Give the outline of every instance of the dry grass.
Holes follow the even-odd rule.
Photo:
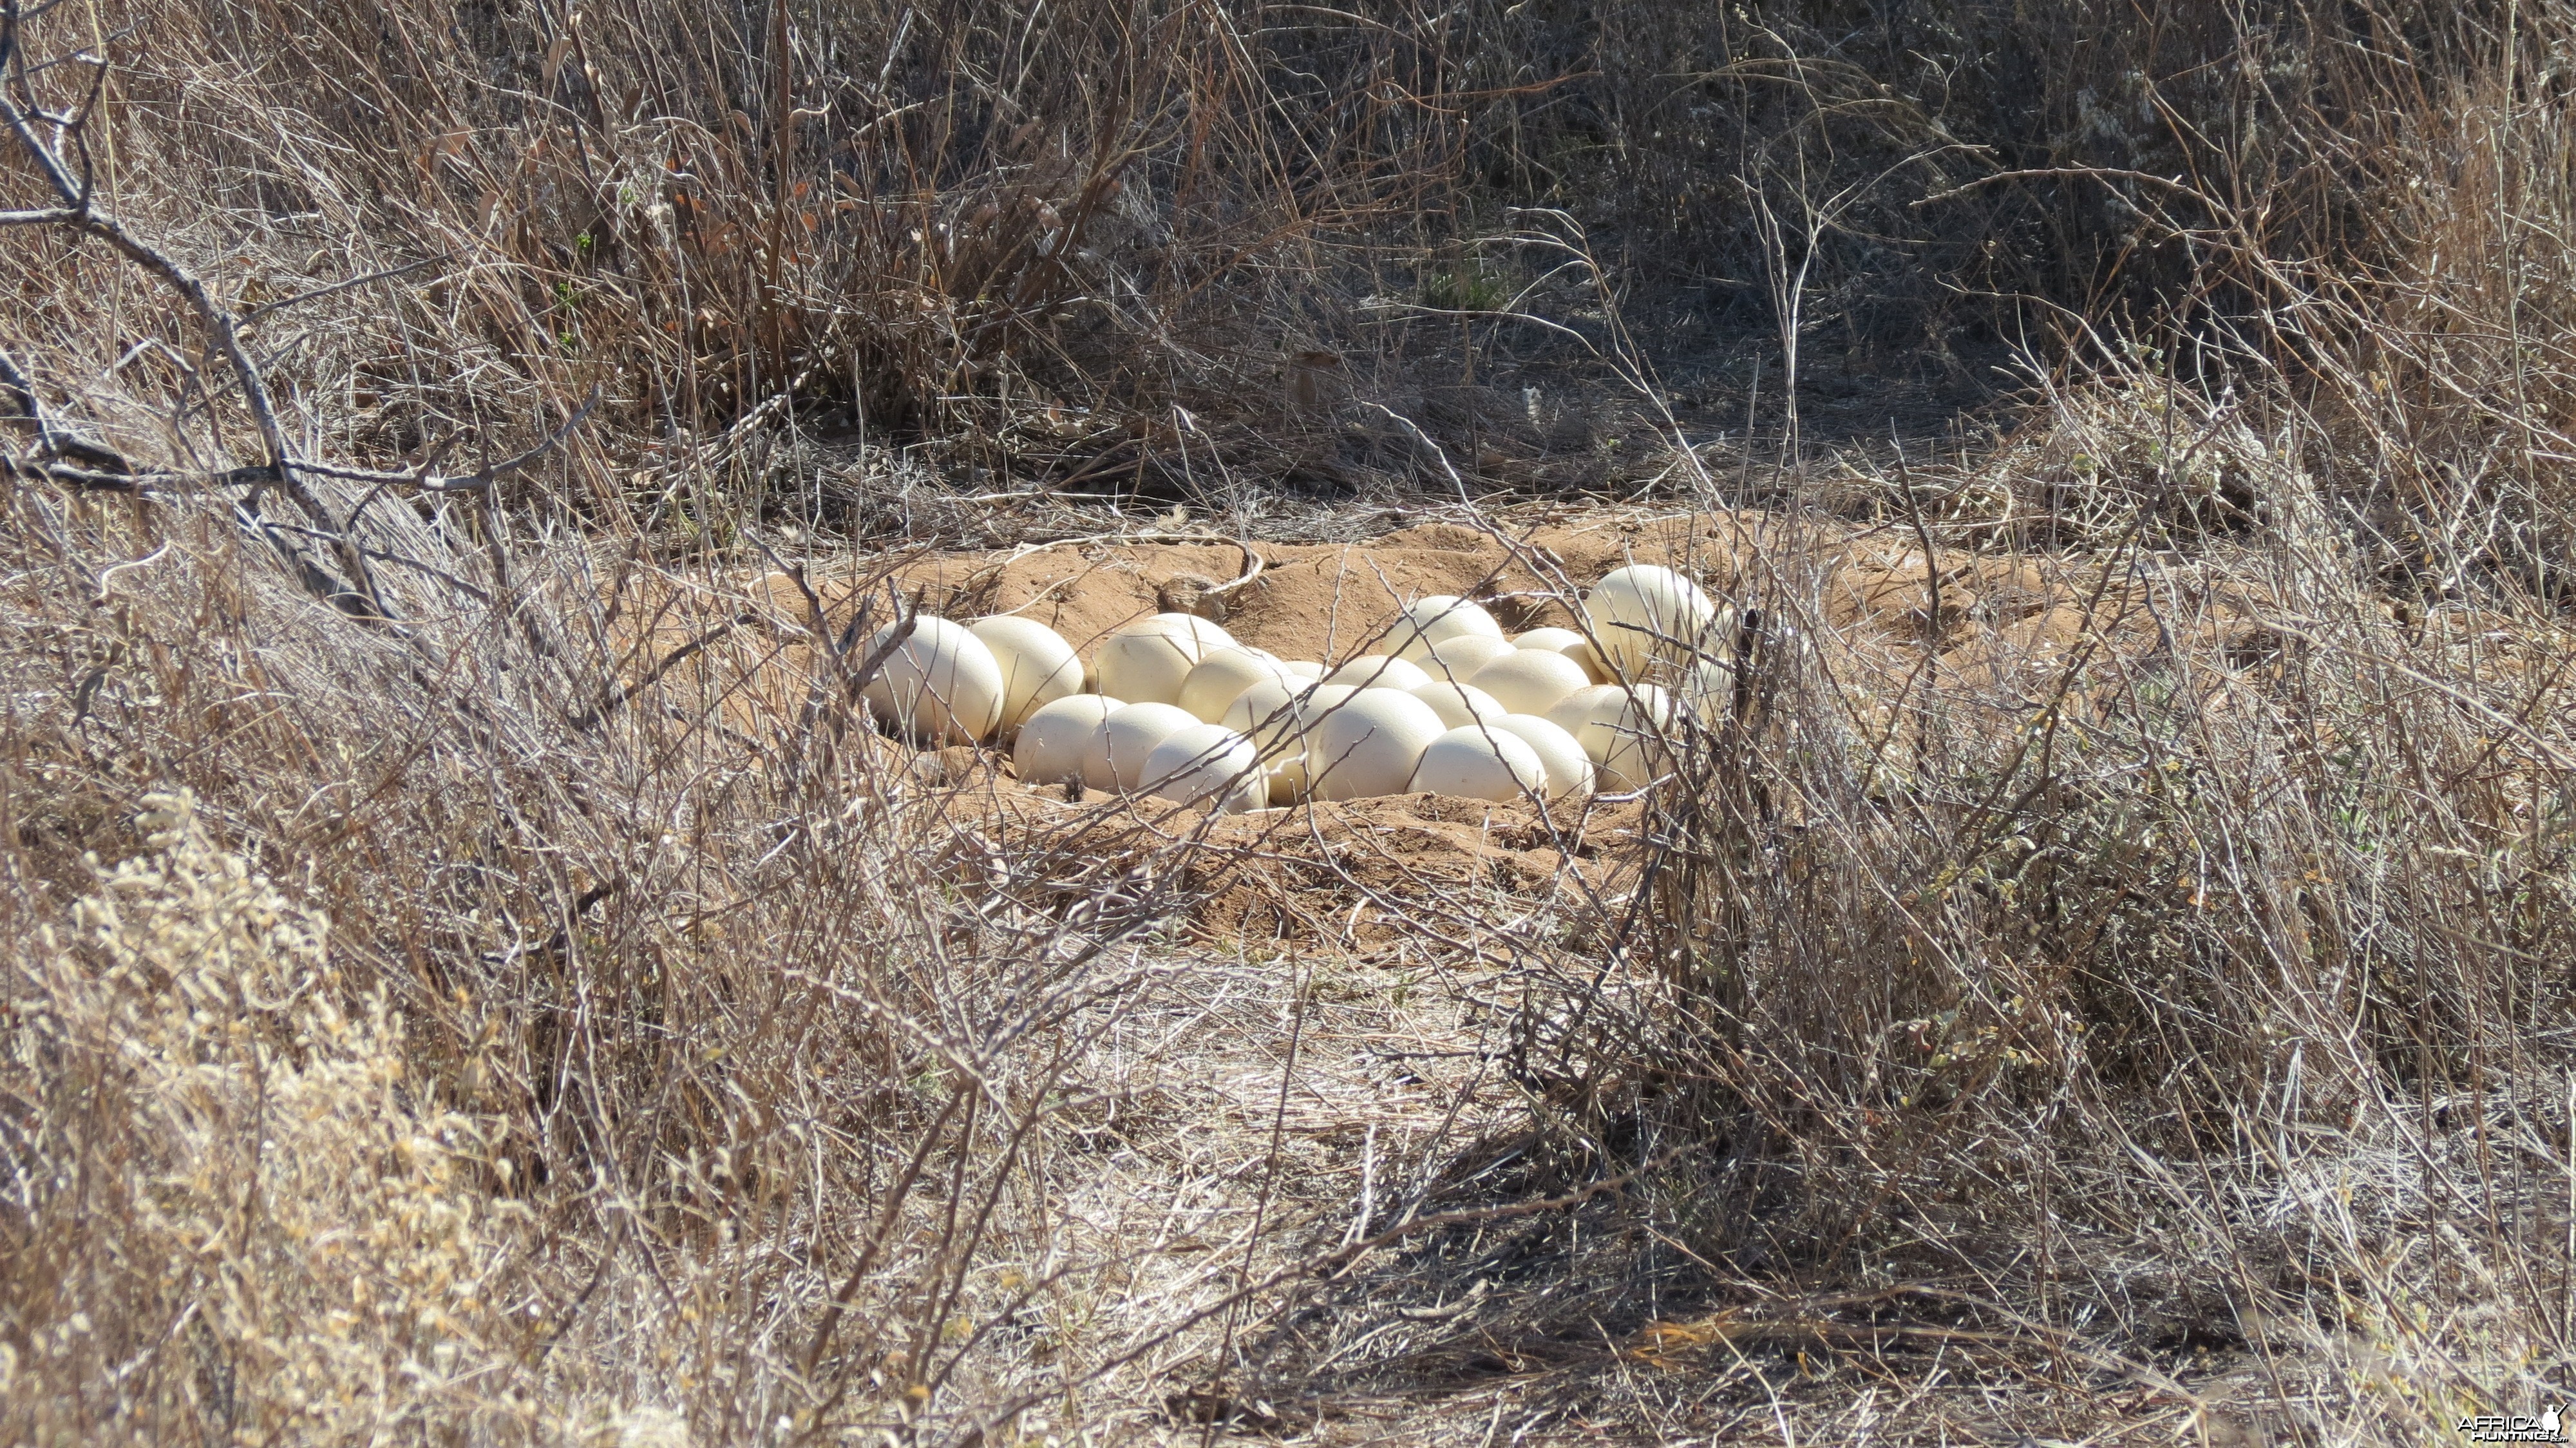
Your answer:
[[[1337,1441],[2451,1442],[2454,1417],[2556,1403],[2575,1371],[2576,639],[2568,625],[2576,227],[2560,4],[2012,7],[1473,7],[1457,12],[953,5],[130,4],[5,6],[16,136],[0,214],[0,627],[0,1423],[11,1442],[1069,1442],[1247,1433]],[[881,573],[915,550],[1125,530],[1175,501],[1244,536],[1365,534],[1429,487],[1464,522],[1510,532],[1490,493],[1613,483],[1639,514],[1694,513],[1697,563],[1749,608],[1728,697],[1681,729],[1610,895],[1571,871],[1542,895],[1343,868],[1327,839],[1220,843],[1195,821],[1065,809],[1033,828],[985,774],[896,750],[851,707],[865,651],[740,586],[775,565]],[[1827,448],[1823,358],[1849,378],[1962,368],[1998,339],[2022,344],[2023,393],[1964,448]],[[1266,849],[1321,882],[1299,910],[1380,930],[1269,943],[1209,933],[1192,912]],[[1706,410],[1661,383],[1719,337],[1774,380],[1716,367]],[[96,188],[66,209],[39,155]]]

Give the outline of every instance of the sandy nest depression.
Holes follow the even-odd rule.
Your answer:
[[[1334,662],[1370,650],[1407,600],[1434,593],[1483,601],[1510,631],[1574,623],[1570,600],[1607,570],[1629,561],[1676,565],[1721,597],[1762,608],[1806,643],[1863,731],[1904,729],[1906,702],[1934,689],[2009,728],[2067,686],[2059,666],[2079,650],[2120,655],[2180,646],[2258,672],[2265,656],[2264,600],[2240,588],[2205,586],[2194,599],[2163,599],[2101,567],[1920,548],[1905,528],[1803,530],[1765,513],[1586,512],[1555,508],[1413,525],[1361,543],[1233,541],[1210,535],[1135,533],[1032,543],[994,552],[915,551],[837,558],[745,575],[737,593],[676,588],[660,596],[629,656],[628,675],[666,684],[696,679],[744,741],[758,748],[810,723],[897,601],[961,620],[1012,612],[1049,624],[1089,662],[1109,635],[1155,612],[1187,609],[1218,620],[1237,640],[1289,658]],[[1567,891],[1617,897],[1642,809],[1629,801],[1540,809],[1414,794],[1315,804],[1208,822],[1152,801],[1081,799],[1013,779],[1006,750],[953,748],[923,755],[872,733],[852,741],[881,760],[895,790],[944,793],[946,810],[1016,840],[1055,839],[1133,853],[1189,836],[1225,862],[1194,890],[1193,918],[1219,934],[1244,938],[1326,938],[1366,950],[1388,911],[1455,911],[1461,923],[1531,917]]]

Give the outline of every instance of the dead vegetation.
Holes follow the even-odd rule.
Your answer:
[[[1584,1441],[2451,1442],[2456,1418],[2557,1404],[2574,1373],[2576,817],[2566,301],[2576,264],[2561,4],[1913,6],[1310,8],[807,4],[0,4],[0,592],[0,919],[0,1417],[12,1442],[681,1442]],[[1402,798],[1217,822],[1026,790],[973,750],[915,756],[867,727],[857,620],[905,589],[1100,625],[1212,589],[1245,637],[1363,639],[1404,591],[1482,592],[1534,626],[1624,554],[1677,559],[1746,608],[1731,706],[1675,732],[1657,789],[1564,817]],[[1920,425],[2009,355],[2014,392],[1945,433]]]

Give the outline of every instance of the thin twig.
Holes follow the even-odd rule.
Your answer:
[[[247,328],[268,315],[379,281],[402,276],[452,259],[451,255],[442,253],[403,265],[370,273],[320,287],[277,301],[255,307],[239,316],[237,325]]]

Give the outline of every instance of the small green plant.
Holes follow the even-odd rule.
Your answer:
[[[1422,283],[1423,305],[1439,310],[1481,312],[1497,310],[1508,302],[1513,293],[1505,281],[1479,266],[1442,268],[1427,274]]]

